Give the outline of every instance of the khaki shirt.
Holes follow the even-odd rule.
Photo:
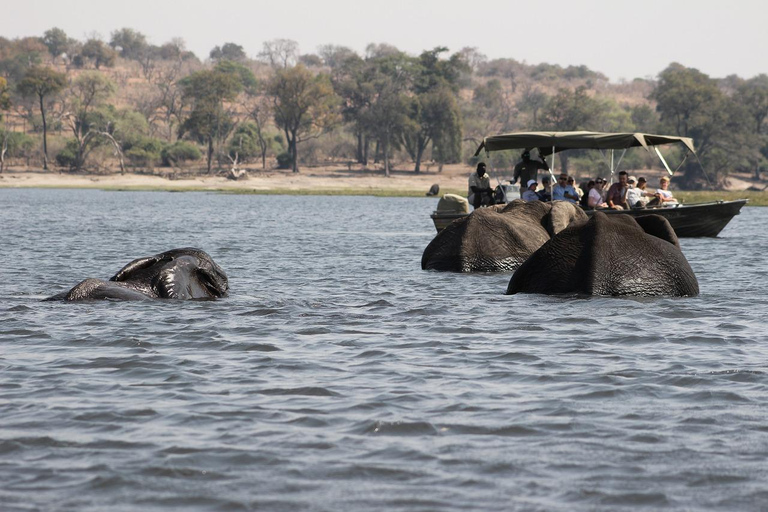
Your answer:
[[[475,171],[469,176],[468,187],[468,196],[472,196],[473,192],[471,187],[476,187],[479,189],[490,189],[490,177],[487,172],[480,178]]]

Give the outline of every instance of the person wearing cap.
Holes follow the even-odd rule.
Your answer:
[[[553,187],[552,194],[552,199],[566,201],[570,202],[574,204],[578,203],[579,198],[578,194],[573,185],[573,178],[568,176],[566,173],[561,173],[558,178],[558,183]]]
[[[525,201],[536,201],[540,200],[539,196],[536,192],[537,184],[537,180],[531,179],[527,182],[527,186],[521,198]]]
[[[519,178],[521,184],[527,183],[532,179],[537,181],[538,170],[541,169],[549,171],[549,167],[546,162],[543,156],[539,153],[540,162],[538,161],[531,160],[529,151],[525,150],[521,156],[521,161],[514,168],[513,179],[511,183],[515,184]],[[521,198],[526,189],[521,188]]]
[[[628,189],[628,175],[626,171],[621,171],[619,174],[619,181],[611,185],[607,193],[607,198],[606,202],[611,209],[622,210],[628,208],[625,197]]]
[[[602,177],[595,178],[595,186],[589,191],[587,203],[589,208],[597,209],[602,208],[609,208],[603,197],[605,181]]]
[[[476,172],[471,174],[468,181],[468,201],[474,208],[478,208],[482,205],[492,204],[493,200],[493,191],[490,184],[490,177],[486,171],[486,164],[483,162],[478,163]]]

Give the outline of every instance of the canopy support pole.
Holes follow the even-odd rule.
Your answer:
[[[656,153],[660,159],[668,173],[671,177],[673,174],[673,172],[662,155],[657,146],[653,146]]]

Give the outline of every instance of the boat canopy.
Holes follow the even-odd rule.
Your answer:
[[[690,152],[695,153],[692,138],[638,133],[611,133],[580,131],[568,132],[519,132],[486,137],[475,152],[476,157],[484,150],[488,152],[515,149],[537,149],[541,155],[547,156],[553,153],[569,149],[624,149],[641,146],[648,150],[650,146],[679,143],[684,145]]]

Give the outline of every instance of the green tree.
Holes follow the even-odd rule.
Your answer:
[[[341,100],[341,113],[344,121],[350,124],[357,141],[356,156],[357,163],[368,165],[369,131],[366,126],[364,113],[369,109],[374,99],[375,91],[372,81],[375,72],[373,63],[364,60],[344,47],[324,47],[322,52],[326,57],[326,61],[333,68],[332,82],[334,89]]]
[[[748,109],[748,113],[752,118],[754,125],[753,131],[757,134],[762,134],[764,130],[764,125],[768,112],[768,75],[762,74],[745,81],[738,89],[737,100]]]
[[[461,115],[455,96],[458,92],[460,78],[463,72],[469,72],[469,67],[459,54],[455,54],[448,59],[441,59],[441,54],[447,52],[447,48],[438,47],[430,51],[423,52],[413,64],[412,95],[408,112],[409,121],[401,132],[404,145],[415,164],[414,171],[419,173],[424,152],[430,143],[437,140],[443,143],[443,155],[450,155],[460,151],[461,131]]]
[[[42,40],[43,44],[47,47],[49,54],[55,59],[67,52],[68,52],[70,44],[70,39],[63,30],[57,27],[54,27],[44,32]]]
[[[366,60],[371,66],[371,74],[370,82],[373,92],[370,104],[361,114],[367,131],[376,139],[384,159],[385,175],[390,176],[391,165],[390,160],[392,147],[397,145],[410,121],[408,112],[413,102],[408,94],[413,78],[413,60],[403,53],[384,45],[373,47],[369,45],[368,50],[369,56]]]
[[[79,54],[84,58],[92,61],[95,68],[99,70],[102,65],[108,67],[113,67],[117,56],[116,52],[99,39],[91,38],[85,42]]]
[[[92,150],[105,143],[111,144],[120,158],[121,170],[123,170],[122,153],[121,147],[114,137],[115,114],[113,109],[106,108],[106,102],[114,92],[115,88],[114,84],[101,73],[93,71],[87,71],[80,74],[70,87],[68,93],[69,103],[69,110],[63,115],[73,135],[72,139],[63,153],[57,156],[59,163],[69,166],[72,170],[77,171],[84,169],[88,157]]]
[[[558,131],[595,130],[604,111],[604,105],[589,95],[585,86],[579,86],[574,90],[563,88],[559,89],[556,95],[550,99],[543,111],[542,121],[545,128],[549,130]],[[568,173],[569,152],[562,152],[560,158],[563,172]]]
[[[123,28],[112,32],[109,45],[113,50],[117,51],[122,58],[139,61],[149,49],[150,45],[148,43],[145,35],[130,28]]]
[[[28,97],[35,96],[39,101],[39,106],[42,119],[43,135],[43,169],[48,170],[47,126],[46,109],[46,98],[58,94],[66,85],[66,75],[46,67],[35,66],[28,69],[24,77],[17,85],[17,89],[22,96]]]
[[[680,179],[685,187],[692,188],[701,185],[700,177],[714,185],[722,185],[732,167],[749,167],[749,161],[759,159],[758,150],[750,136],[750,127],[745,123],[752,119],[747,106],[724,94],[713,79],[697,70],[673,63],[660,73],[658,83],[650,98],[657,102],[657,107],[663,127],[678,135],[694,138],[701,166],[689,161],[685,167],[685,174]]]
[[[242,46],[229,42],[223,44],[221,47],[217,46],[212,49],[209,55],[210,59],[214,61],[222,61],[227,60],[235,62],[241,62],[247,60],[247,56]]]
[[[332,128],[336,123],[338,98],[334,92],[329,77],[323,74],[314,75],[300,64],[294,67],[277,69],[266,90],[272,100],[274,119],[277,126],[284,132],[288,145],[288,151],[291,158],[293,172],[298,172],[298,143],[318,137]]]
[[[657,86],[651,95],[651,99],[657,101],[657,110],[660,114],[662,122],[673,128],[677,135],[689,137],[697,126],[701,125],[708,113],[708,106],[721,100],[722,94],[713,80],[705,74],[693,68],[686,68],[678,63],[673,63],[660,73]]]
[[[188,76],[181,81],[182,90],[185,97],[192,101],[192,111],[181,126],[181,133],[189,132],[207,146],[207,172],[211,173],[215,142],[223,140],[232,129],[234,125],[231,115],[224,107],[224,102],[233,102],[243,87],[242,79],[238,73],[219,69],[199,71]]]

